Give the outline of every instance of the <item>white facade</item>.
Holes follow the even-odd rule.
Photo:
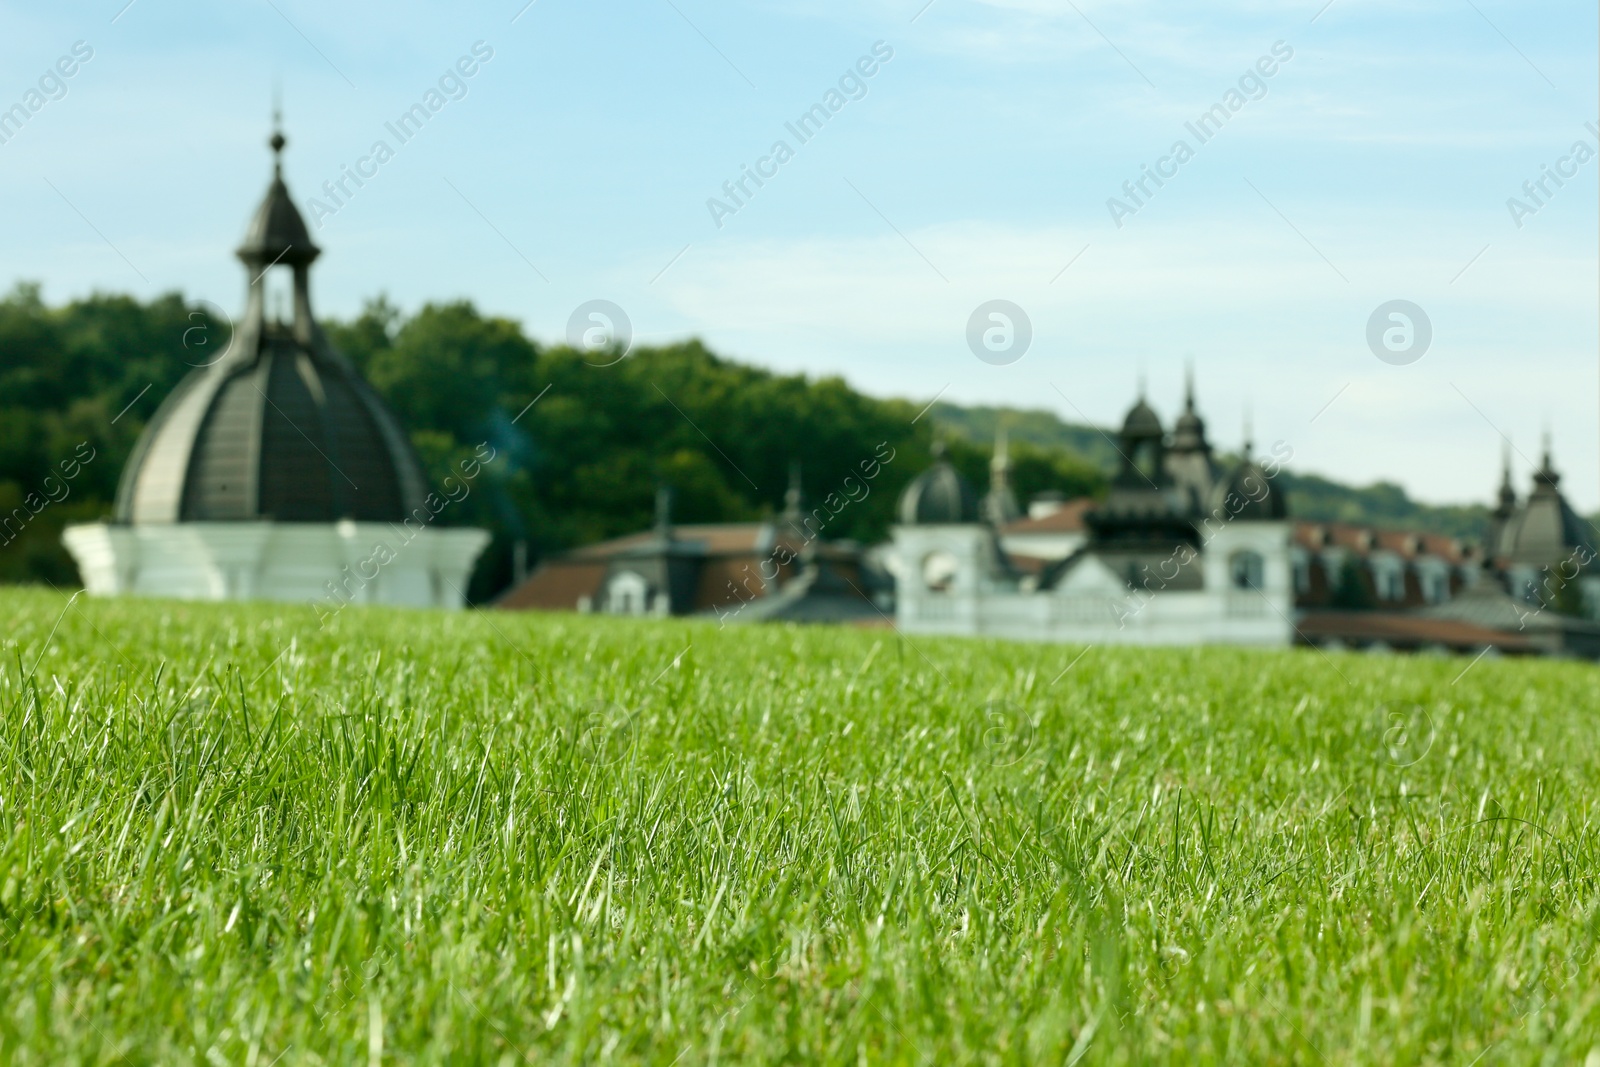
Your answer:
[[[992,528],[982,523],[898,525],[895,530],[897,624],[905,633],[987,635],[1016,639],[1091,644],[1173,645],[1222,644],[1289,646],[1293,637],[1293,579],[1290,558],[1291,523],[1283,521],[1236,520],[1215,529],[1200,549],[1183,549],[1165,566],[1157,562],[1135,586],[1089,546],[1051,588],[1031,589],[1004,568]],[[1182,569],[1192,587],[1198,570],[1198,588],[1161,588]]]
[[[1009,553],[1047,560],[1065,559],[1083,547],[1087,540],[1087,533],[1082,531],[1030,532],[1002,532],[1000,538],[1002,547]]]
[[[62,540],[76,561],[90,595],[142,595],[218,601],[256,599],[306,602],[323,611],[336,611],[347,603],[449,608],[461,608],[472,565],[490,538],[484,530],[346,521],[337,523],[210,522],[134,525],[98,523],[66,527]]]

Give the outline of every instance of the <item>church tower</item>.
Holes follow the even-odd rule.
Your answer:
[[[432,493],[398,417],[330,342],[312,313],[309,272],[321,251],[312,241],[282,177],[283,134],[275,130],[269,142],[274,155],[272,180],[237,252],[247,279],[246,306],[227,351],[211,364],[192,370],[167,397],[145,428],[121,476],[112,523],[69,527],[62,536],[92,594],[135,593],[204,599],[306,600],[329,612],[350,602],[379,602],[421,606],[460,607],[472,564],[489,538],[482,530],[441,528],[461,488]],[[467,492],[482,463],[464,459],[458,484]]]

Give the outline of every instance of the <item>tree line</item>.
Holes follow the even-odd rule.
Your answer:
[[[408,316],[380,296],[349,321],[324,320],[329,338],[398,412],[434,485],[485,442],[496,454],[476,489],[446,521],[489,529],[493,537],[468,590],[475,602],[489,599],[509,583],[518,541],[531,562],[571,547],[647,528],[652,522],[656,487],[672,486],[676,523],[751,521],[782,509],[791,463],[800,463],[809,508],[817,508],[886,442],[894,455],[867,497],[825,517],[824,537],[876,541],[887,535],[900,489],[929,464],[935,420],[919,418],[921,403],[863,395],[838,378],[780,374],[720,358],[696,339],[607,356],[537,343],[513,320],[484,314],[467,301],[427,305]],[[0,301],[0,517],[21,510],[29,519],[0,534],[0,581],[48,582],[64,589],[79,580],[59,537],[64,525],[109,517],[121,469],[148,418],[185,373],[225,349],[229,324],[173,293],[143,303],[128,296],[99,294],[54,307],[44,304],[38,286],[22,283]],[[1103,493],[1107,482],[1101,467],[1069,450],[1020,441],[1012,444],[1012,485],[1021,501],[1048,489],[1070,496]],[[988,484],[989,444],[952,433],[948,457],[980,491]],[[63,481],[61,463],[77,462],[74,478]]]

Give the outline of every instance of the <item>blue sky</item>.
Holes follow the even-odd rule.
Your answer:
[[[837,373],[873,394],[1050,408],[1074,421],[1119,422],[1143,373],[1154,406],[1170,419],[1191,357],[1215,442],[1234,447],[1248,407],[1259,445],[1287,441],[1297,467],[1361,483],[1387,477],[1426,501],[1487,499],[1496,483],[1502,432],[1515,441],[1520,486],[1548,422],[1569,495],[1584,510],[1600,506],[1597,159],[1575,162],[1575,141],[1596,149],[1596,7],[1483,0],[1154,3],[1137,0],[878,0],[730,5],[692,0],[341,3],[253,0],[231,5],[111,0],[0,7],[0,109],[12,106],[79,40],[95,53],[0,149],[0,193],[9,209],[0,280],[39,279],[53,302],[100,288],[148,297],[172,289],[236,309],[245,279],[231,252],[266,184],[272,88],[281,83],[287,130],[286,177],[302,207],[382,137],[395,153],[319,227],[315,295],[324,314],[349,315],[382,290],[403,307],[464,296],[555,341],[576,305],[600,297],[623,306],[643,342],[699,335],[723,355],[788,371]],[[998,297],[1025,309],[1034,337],[1024,358],[1000,367],[976,359],[965,340],[972,309]],[[1380,362],[1365,341],[1373,309],[1394,298],[1420,305],[1434,329],[1428,353],[1406,366]],[[385,130],[480,40],[494,53],[405,145]],[[879,42],[894,53],[804,145],[786,129]],[[1293,53],[1204,145],[1185,129],[1280,43]],[[1182,137],[1195,153],[1118,228],[1106,203]],[[706,203],[782,138],[794,155],[718,227]],[[1516,225],[1506,201],[1556,165],[1578,169]]]

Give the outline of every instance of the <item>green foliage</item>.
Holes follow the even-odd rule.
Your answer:
[[[991,447],[1001,423],[1006,427],[1013,451],[1020,445],[1031,445],[1043,450],[1080,457],[1097,471],[1114,472],[1120,463],[1115,428],[1105,431],[1089,425],[1067,423],[1052,412],[980,405],[967,407],[940,401],[930,410],[929,417],[952,437],[964,438],[986,449]]]
[[[1071,649],[858,631],[348,608],[320,631],[311,612],[279,606],[76,600],[44,592],[4,591],[0,665],[0,1063],[647,1063],[1582,1064],[1600,1040],[1600,897],[1592,666],[1549,661],[1377,658],[1306,651]]]
[[[1392,529],[1399,528],[1429,532],[1476,542],[1484,536],[1490,510],[1484,505],[1430,505],[1412,501],[1401,486],[1381,481],[1365,487],[1347,486],[1318,475],[1298,474],[1285,470],[1279,475],[1288,494],[1288,505],[1292,516],[1309,520],[1350,522]],[[1485,498],[1492,483],[1493,472],[1485,472]]]
[[[425,306],[409,318],[380,296],[349,322],[325,322],[328,337],[397,409],[435,486],[484,442],[498,454],[467,498],[444,512],[442,524],[484,526],[495,536],[468,588],[473,600],[488,600],[509,581],[513,542],[528,541],[532,558],[649,526],[657,484],[670,482],[676,490],[675,518],[683,523],[749,520],[781,508],[790,462],[801,461],[810,506],[846,495],[846,483],[885,443],[894,453],[864,500],[841,509],[825,535],[871,541],[885,537],[900,488],[927,465],[934,424],[948,432],[950,457],[981,493],[987,483],[994,428],[1003,416],[1012,438],[1013,488],[1021,504],[1047,489],[1069,496],[1103,494],[1116,450],[1097,429],[1067,426],[1048,413],[939,405],[915,424],[920,404],[864,397],[840,379],[782,375],[720,359],[697,341],[636,349],[620,361],[533,344],[514,321],[482,314],[467,302]],[[56,309],[45,306],[36,287],[22,285],[0,303],[0,521],[9,515],[21,533],[0,529],[0,581],[75,582],[75,569],[58,540],[64,524],[108,515],[120,472],[145,421],[186,371],[217,358],[229,342],[228,325],[172,293],[142,305],[129,297],[97,295]],[[1313,516],[1341,492],[1340,515],[1370,505],[1385,516],[1436,529],[1392,487],[1358,491],[1284,473],[1292,507]],[[63,501],[32,513],[47,478],[82,443],[95,453]]]
[[[208,361],[228,343],[228,328],[170,293],[143,305],[126,296],[95,295],[54,310],[43,305],[38,286],[20,284],[0,302],[0,524],[0,566],[0,582],[43,580],[64,586],[76,583],[76,570],[58,539],[67,522],[93,520],[108,514],[123,463],[147,417],[193,363]],[[73,478],[63,478],[62,464],[92,453]]]
[[[426,306],[409,319],[381,296],[352,321],[324,323],[329,338],[397,409],[435,486],[484,442],[500,456],[441,522],[488,527],[496,537],[469,590],[477,600],[493,595],[508,580],[512,542],[526,539],[536,556],[649,526],[657,484],[673,485],[678,522],[749,520],[781,507],[790,462],[801,461],[812,504],[844,493],[844,483],[886,443],[896,454],[862,501],[842,510],[826,534],[876,540],[885,534],[899,488],[928,462],[928,426],[914,427],[909,403],[866,398],[839,380],[784,376],[719,360],[696,341],[660,348],[640,348],[616,364],[561,348],[541,352],[512,321],[482,315],[467,302]],[[228,344],[227,326],[172,294],[143,305],[127,297],[98,296],[55,309],[44,306],[37,287],[21,286],[0,304],[0,479],[0,520],[21,507],[11,530],[0,529],[0,580],[73,584],[76,572],[58,540],[64,524],[108,515],[121,469],[146,419],[190,367],[213,361]],[[83,442],[96,452],[65,499],[33,513],[44,479]]]
[[[1025,514],[1030,498],[1048,490],[1060,493],[1066,499],[1082,496],[1103,497],[1110,483],[1104,471],[1074,454],[1017,441],[1008,445],[1011,468],[1010,480],[1013,492]],[[979,442],[960,435],[946,437],[947,458],[981,495],[989,484],[993,442]]]

